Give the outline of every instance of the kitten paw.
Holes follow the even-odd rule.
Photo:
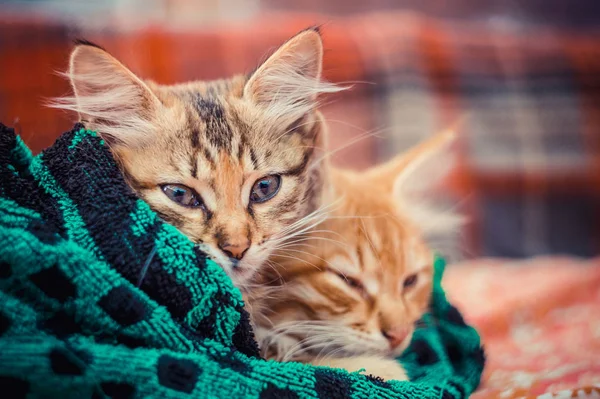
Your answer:
[[[396,360],[388,359],[380,359],[374,358],[372,359],[364,359],[366,360],[363,367],[365,369],[364,374],[380,377],[385,380],[394,380],[407,381],[409,380],[403,367]]]

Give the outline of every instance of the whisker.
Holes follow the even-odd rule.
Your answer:
[[[311,124],[310,120],[297,125],[295,125],[291,128],[285,131],[274,139],[273,141],[277,141],[294,130]]]
[[[324,160],[338,152],[360,142],[361,141],[371,137],[376,136],[380,134],[390,130],[392,128],[381,128],[371,131],[367,132],[358,136],[352,140],[351,140],[344,145],[335,149],[336,150],[329,151],[324,155],[315,161],[308,169],[311,170],[321,163]]]
[[[321,270],[321,268],[313,263],[293,256],[280,254],[276,256],[280,257],[290,259],[304,263],[308,265],[312,266],[318,270]]]
[[[340,204],[339,203],[344,199],[341,196],[338,200],[334,201],[323,206],[314,211],[283,229],[276,235],[283,235],[291,231],[295,230],[300,226],[306,225],[306,224],[311,222],[314,219],[320,218],[325,215],[331,211],[328,209]]]
[[[315,348],[325,348],[328,346],[332,346],[336,341],[337,337],[330,334],[319,334],[300,340],[297,344],[290,348],[284,356],[283,361],[288,361],[294,358],[297,354],[302,353],[306,353],[311,351]]]

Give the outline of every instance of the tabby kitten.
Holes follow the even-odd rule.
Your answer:
[[[450,230],[460,220],[452,214],[430,212],[436,209],[424,206],[423,199],[430,195],[451,165],[448,148],[454,134],[449,131],[429,139],[405,154],[387,163],[363,172],[353,172],[329,167],[326,181],[332,190],[323,192],[323,209],[329,211],[322,222],[309,233],[281,247],[271,259],[273,268],[263,268],[256,278],[256,289],[252,293],[250,310],[256,325],[256,334],[265,357],[286,361],[297,361],[342,368],[352,371],[363,369],[368,373],[387,379],[407,379],[403,369],[395,359],[407,348],[417,322],[427,309],[432,288],[433,256],[425,241],[427,234]]]
[[[71,55],[68,75],[75,96],[57,100],[52,106],[77,112],[86,128],[96,131],[106,140],[130,185],[163,219],[183,232],[229,273],[235,284],[242,286],[267,259],[274,247],[294,231],[294,223],[314,210],[314,201],[320,194],[320,168],[315,166],[321,156],[326,126],[321,115],[316,109],[318,94],[339,91],[338,87],[321,81],[323,45],[318,29],[309,29],[299,33],[284,44],[249,76],[235,76],[226,80],[192,82],[168,86],[141,79],[103,49],[88,42],[78,42]]]

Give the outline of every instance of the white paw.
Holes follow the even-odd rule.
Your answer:
[[[364,374],[376,376],[380,377],[385,380],[396,380],[407,381],[408,378],[404,369],[397,361],[389,359],[378,359],[364,359],[368,360],[363,367],[365,369]]]

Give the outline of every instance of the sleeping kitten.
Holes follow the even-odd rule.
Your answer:
[[[141,79],[103,49],[88,42],[79,42],[71,54],[68,75],[74,92],[74,97],[58,99],[52,106],[77,112],[86,128],[96,131],[106,140],[131,187],[166,221],[177,227],[229,273],[235,284],[242,286],[266,260],[274,247],[302,225],[296,222],[314,210],[314,199],[320,195],[320,167],[314,167],[321,157],[326,126],[317,108],[317,95],[342,90],[321,80],[323,46],[318,29],[309,29],[301,32],[284,44],[249,76],[235,76],[229,79],[205,82],[199,81],[168,86]]]
[[[409,345],[416,324],[428,307],[432,287],[433,255],[425,240],[425,234],[450,230],[459,220],[453,214],[430,212],[434,210],[423,203],[423,195],[431,194],[435,185],[450,167],[447,149],[454,135],[449,131],[432,138],[390,162],[363,172],[355,172],[329,168],[326,181],[331,190],[323,193],[323,209],[330,210],[325,219],[309,233],[289,242],[274,254],[271,260],[272,268],[264,268],[255,279],[256,287],[251,294],[250,307],[263,355],[283,361],[297,361],[342,368],[353,371],[365,368],[367,373],[387,379],[407,379],[404,371],[396,359]]]

